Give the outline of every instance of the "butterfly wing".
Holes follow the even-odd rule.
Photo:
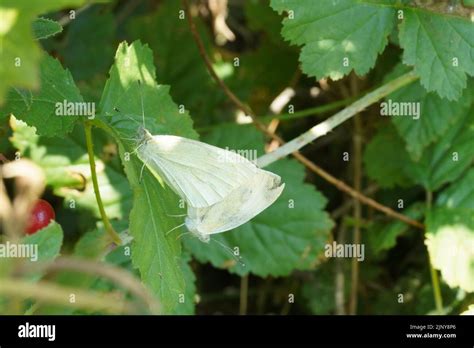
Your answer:
[[[204,208],[200,208],[188,207],[188,217],[193,220],[195,228],[198,234],[205,235],[224,232],[235,228],[247,222],[274,203],[283,191],[284,187],[279,176],[267,171],[259,169],[256,175],[239,187],[230,193],[226,198],[210,207]]]
[[[160,135],[151,137],[140,146],[137,151],[138,156],[154,174],[160,177],[180,196],[185,199],[188,205],[197,208],[208,207],[224,199],[227,195],[254,176],[258,169],[253,163],[238,154],[201,142],[181,137],[169,135]]]

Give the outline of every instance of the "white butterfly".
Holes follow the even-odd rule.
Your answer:
[[[278,175],[258,168],[254,163],[234,152],[230,151],[198,141],[172,135],[151,135],[145,128],[144,101],[140,93],[142,108],[142,125],[139,129],[136,153],[139,158],[154,176],[165,181],[172,190],[187,202],[187,216],[184,223],[190,232],[196,236],[202,241],[209,242],[211,234],[224,232],[235,228],[247,222],[272,204],[280,195],[285,187]]]
[[[222,200],[234,190],[257,174],[259,170],[253,163],[238,154],[198,141],[171,135],[157,135],[153,136],[143,127],[139,132],[137,154],[140,159],[150,170],[156,176],[160,177],[189,205],[196,208],[208,207]]]
[[[273,203],[279,196],[284,188],[279,176],[270,172],[260,169],[256,165],[236,153],[229,151],[201,142],[173,135],[158,135],[152,136],[146,129],[140,128],[137,154],[140,159],[154,175],[162,179],[181,197],[186,201],[188,208],[185,224],[189,231],[201,240],[208,243],[210,234],[224,232],[240,226],[257,215]]]
[[[229,194],[226,198],[208,208],[196,208],[188,205],[188,215],[185,220],[185,225],[190,232],[199,238],[202,242],[208,242],[211,234],[224,232],[235,228],[249,221],[272,204],[279,197],[283,190],[285,185],[281,183],[281,179],[279,176],[267,171],[259,169],[256,175],[251,178]]]

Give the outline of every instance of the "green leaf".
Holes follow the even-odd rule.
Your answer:
[[[420,75],[421,83],[428,91],[435,91],[442,97],[451,100],[456,100],[461,97],[462,91],[466,86],[466,74],[474,76],[474,26],[469,20],[460,17],[443,15],[416,9],[406,9],[405,17],[399,28],[399,37],[401,46],[404,50],[403,59],[405,64],[414,66],[416,72]],[[457,58],[457,66],[453,60]]]
[[[169,87],[156,84],[152,52],[148,47],[137,41],[130,45],[122,43],[119,47],[100,103],[102,114],[99,119],[105,123],[119,144],[120,155],[129,181],[133,190],[133,206],[130,216],[130,232],[134,239],[132,245],[132,264],[139,269],[142,280],[160,300],[166,312],[172,312],[179,302],[179,295],[184,293],[185,284],[180,262],[180,242],[172,235],[166,236],[166,233],[177,225],[176,219],[170,218],[168,214],[176,214],[178,207],[178,198],[167,186],[161,186],[159,181],[146,169],[141,161],[132,154],[136,147],[135,142],[126,139],[136,137],[138,125],[142,124],[142,115],[144,116],[147,129],[153,134],[173,134],[193,138],[197,136],[192,127],[192,122],[187,113],[181,113],[168,94]]]
[[[33,245],[37,246],[38,250],[38,256],[37,260],[31,261],[28,260],[27,262],[47,262],[52,261],[59,256],[63,240],[63,233],[62,229],[60,225],[53,221],[50,224],[34,234],[26,237],[22,240],[22,244]],[[42,275],[37,273],[30,277],[30,279],[35,280],[39,280]]]
[[[104,255],[108,252],[107,247],[110,242],[107,237],[106,230],[102,227],[103,228],[97,228],[86,233],[81,237],[74,247],[74,256],[89,259],[102,259]]]
[[[312,314],[321,315],[333,314],[335,307],[334,264],[336,263],[326,263],[321,267],[319,268],[309,276],[309,279],[305,280],[302,286],[302,295],[305,299]],[[346,285],[345,291],[346,295],[348,289]]]
[[[433,267],[440,270],[443,278],[450,287],[459,287],[468,292],[474,292],[474,216],[470,210],[461,209],[435,208],[429,215],[426,223],[427,229],[426,238],[426,242]]]
[[[297,52],[293,49],[284,45],[279,45],[269,41],[264,41],[256,50],[245,53],[240,56],[240,66],[237,72],[238,81],[248,90],[251,106],[260,113],[264,113],[268,111],[268,106],[275,98],[279,94],[286,88],[298,69],[298,57]],[[272,64],[260,64],[266,61],[272,61]],[[259,93],[251,93],[258,88]]]
[[[472,305],[470,305],[467,310],[466,310],[459,315],[474,315],[474,304]],[[474,5],[474,3],[471,4]]]
[[[34,253],[30,255],[31,257],[24,259],[24,262],[32,265],[37,262],[46,262],[53,261],[59,255],[63,240],[63,232],[61,226],[54,221],[51,221],[49,225],[38,231],[34,234],[24,237],[19,243],[33,247]],[[0,277],[7,275],[11,268],[13,258],[0,258]],[[42,274],[37,272],[29,275],[28,279],[35,281],[41,279]]]
[[[77,116],[69,116],[61,114],[57,114],[57,103],[70,102],[83,102],[83,99],[73,80],[71,75],[67,70],[63,69],[60,63],[54,57],[46,56],[41,63],[41,88],[38,92],[34,92],[27,90],[14,89],[9,93],[8,98],[9,103],[6,108],[18,118],[26,122],[28,125],[36,128],[39,135],[50,136],[48,137],[59,136],[68,133],[73,129],[74,125],[78,118]]]
[[[33,35],[33,31],[31,27],[32,23],[38,15],[64,8],[76,7],[81,5],[86,1],[82,0],[58,0],[42,1],[16,0],[2,0],[0,7],[0,16],[2,24],[0,28],[0,42],[2,43],[0,47],[0,106],[3,102],[5,93],[9,87],[34,88],[38,88],[40,84],[38,65],[42,54],[40,48]]]
[[[191,257],[190,253],[183,253],[181,260],[181,265],[185,282],[185,288],[183,295],[176,308],[173,314],[178,315],[186,315],[195,314],[195,305],[196,287],[195,285],[196,277],[190,265]]]
[[[458,122],[449,129],[438,142],[428,147],[419,162],[413,162],[405,167],[405,172],[415,181],[421,184],[427,189],[433,191],[437,189],[446,183],[456,180],[471,164],[474,157],[474,113],[472,108],[460,118]]]
[[[459,286],[465,290],[470,292],[474,291],[474,181],[474,169],[470,169],[460,180],[452,184],[439,195],[436,202],[436,206],[431,214],[427,224],[427,243],[429,251],[436,268],[441,269],[442,276],[451,287]]]
[[[396,245],[397,239],[400,236],[406,233],[410,228],[406,223],[398,220],[387,223],[378,223],[376,222],[370,226],[367,232],[367,237],[373,252],[377,254],[384,250],[390,249]],[[424,215],[425,207],[425,203],[415,203],[403,211],[402,213],[406,216],[413,219],[418,220]]]
[[[396,186],[408,186],[413,182],[404,171],[404,167],[410,159],[403,146],[403,141],[397,133],[392,125],[388,124],[380,129],[365,148],[364,157],[363,159],[368,176],[377,182],[380,186],[388,188]]]
[[[318,79],[328,77],[337,80],[348,74],[353,70],[359,75],[364,75],[374,66],[378,54],[382,52],[388,42],[388,37],[391,32],[395,22],[395,10],[387,7],[358,3],[352,0],[342,0],[338,1],[326,0],[317,1],[309,0],[271,0],[271,7],[280,13],[288,10],[289,16],[283,20],[282,34],[285,39],[296,45],[303,46],[300,57],[303,72]],[[344,64],[347,57],[347,64]]]
[[[186,20],[179,19],[179,12],[182,8],[180,1],[170,0],[164,0],[154,14],[132,18],[128,28],[131,36],[147,43],[154,52],[155,62],[159,73],[157,77],[159,83],[171,85],[170,94],[176,103],[184,105],[186,109],[191,111],[194,118],[199,117],[208,118],[213,114],[218,102],[223,99],[210,76],[203,62]],[[200,36],[209,54],[211,40],[206,29],[199,20],[195,19],[196,25]]]
[[[400,135],[404,139],[406,144],[406,148],[413,160],[419,160],[424,150],[427,146],[440,139],[450,127],[459,121],[469,108],[471,100],[470,96],[471,92],[467,90],[462,98],[459,102],[449,101],[444,100],[434,93],[428,93],[418,81],[405,87],[390,95],[387,99],[397,103],[419,103],[420,111],[419,118],[404,116],[393,116],[392,120]]]
[[[474,212],[474,169],[470,169],[462,178],[451,185],[440,194],[437,199],[437,205],[446,207],[451,208],[458,208],[469,209]]]
[[[382,186],[402,185],[414,182],[433,192],[444,184],[454,181],[470,166],[474,157],[474,114],[472,108],[459,119],[457,123],[452,125],[438,142],[432,144],[426,148],[418,162],[412,161],[404,148],[403,141],[396,132],[394,128],[389,126],[382,128],[375,136],[366,148],[364,156],[364,160],[368,175]]]
[[[268,36],[268,38],[274,42],[279,44],[282,40],[280,33],[282,28],[281,20],[280,16],[271,9],[270,4],[270,0],[249,0],[244,2],[244,8],[247,20],[248,20],[248,26],[251,30],[258,31],[264,31]]]
[[[62,32],[63,28],[59,23],[53,20],[45,18],[37,18],[33,23],[33,31],[34,35],[37,40],[44,39],[55,35]]]
[[[62,244],[63,237],[63,233],[62,229],[60,225],[53,221],[50,224],[34,234],[28,236],[23,239],[22,243],[27,244],[38,245],[38,261],[45,262],[54,260],[59,254],[60,249]]]
[[[83,128],[78,126],[70,134],[63,138],[51,138],[39,137],[33,128],[27,126],[23,121],[11,121],[14,131],[11,141],[23,157],[28,157],[44,170],[47,185],[51,187],[56,195],[66,198],[65,205],[70,209],[83,208],[92,212],[95,217],[100,218],[100,212],[98,208],[93,187]],[[102,198],[108,218],[124,218],[129,214],[132,203],[132,193],[128,182],[123,172],[109,163],[104,162],[98,155],[95,159],[97,175]],[[94,138],[96,151],[102,148],[100,139],[96,134]],[[70,207],[73,199],[74,206]]]
[[[255,113],[262,114],[268,113],[268,107],[282,91],[286,89],[299,73],[298,48],[284,41],[280,34],[282,26],[280,17],[270,6],[270,0],[253,0],[244,2],[244,8],[249,28],[260,33],[260,38],[258,46],[239,55],[239,67],[235,69],[235,88],[238,92],[242,91],[240,98],[246,100]],[[272,64],[260,64],[271,60]]]
[[[64,65],[68,67],[76,81],[90,79],[98,74],[106,74],[107,70],[113,62],[113,57],[115,46],[115,23],[116,21],[111,13],[104,13],[103,8],[95,6],[90,8],[83,12],[68,24],[68,29],[64,40],[65,44],[59,47],[59,51],[64,59]]]
[[[109,249],[107,248],[110,243],[107,237],[106,231],[103,227],[99,227],[85,233],[74,246],[73,257],[91,260],[104,261],[104,255],[108,256]],[[72,272],[65,270],[57,273],[54,278],[55,283],[59,285],[72,288],[91,289],[97,289],[96,283],[101,278],[96,275],[79,272]],[[37,313],[43,315],[53,315],[55,314],[68,315],[77,313],[82,314],[92,314],[92,312],[65,307],[60,305],[44,304],[38,309]],[[113,227],[117,230],[125,226],[117,226],[117,222],[113,221]],[[114,250],[112,254],[122,249],[123,253],[123,246]],[[113,263],[108,258],[106,263]]]
[[[309,269],[310,263],[305,260],[305,255],[314,251],[321,253],[328,238],[328,234],[333,225],[327,213],[323,210],[326,204],[326,200],[313,186],[303,183],[305,174],[304,167],[293,160],[281,160],[266,169],[280,175],[286,186],[281,196],[274,204],[245,224],[231,231],[219,234],[213,235],[209,243],[203,243],[191,236],[184,238],[185,245],[200,262],[211,262],[215,267],[228,268],[230,272],[236,273],[241,275],[251,273],[261,276],[282,276],[287,275],[296,269]],[[238,126],[221,126],[208,136],[204,141],[218,146],[238,150],[250,150],[250,154],[263,153],[263,138],[261,134],[252,128],[243,129]],[[233,250],[237,247],[242,258],[243,265],[237,262],[228,249],[218,243],[222,243]]]

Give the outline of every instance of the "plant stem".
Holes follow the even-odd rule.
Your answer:
[[[39,301],[60,305],[66,307],[87,309],[95,311],[104,311],[111,314],[130,313],[136,312],[132,304],[122,300],[118,300],[113,294],[85,291],[80,289],[60,286],[56,284],[44,281],[33,283],[29,281],[9,279],[5,278],[0,283],[0,294],[9,296],[9,297],[22,300],[31,299],[35,299]],[[74,295],[76,300],[72,303],[69,299],[71,295]]]
[[[245,275],[241,277],[240,290],[240,296],[239,315],[243,315],[247,314],[248,296],[248,275]]]
[[[443,311],[443,304],[440,285],[439,278],[436,270],[431,263],[431,259],[428,251],[428,261],[429,265],[432,284],[435,304],[437,312],[441,315]],[[432,204],[432,196],[433,196],[431,191],[427,190],[426,193],[426,214],[430,211]]]
[[[413,72],[409,72],[387,83],[366,95],[341,111],[332,116],[326,120],[313,127],[304,133],[283,145],[274,151],[261,156],[258,160],[259,167],[264,167],[284,157],[296,152],[307,144],[324,135],[350,118],[362,111],[367,107],[400,88],[418,79],[417,75]]]
[[[353,143],[354,159],[353,163],[354,185],[354,189],[361,192],[362,170],[362,125],[360,115],[356,115],[353,120],[354,126]],[[353,315],[357,313],[359,273],[359,263],[358,259],[354,257],[352,260],[351,269],[351,292],[349,314]],[[359,200],[355,199],[354,201],[353,214],[354,220],[357,222],[354,227],[353,232],[353,243],[356,245],[360,245],[361,239],[360,222],[362,218],[362,208]]]
[[[72,19],[69,14],[64,16],[58,21],[60,25],[64,27],[70,23]],[[93,4],[89,3],[78,9],[74,10],[75,11],[75,15],[76,17],[81,13],[89,8],[89,7]]]
[[[72,257],[62,256],[50,263],[39,263],[23,270],[19,269],[15,270],[19,272],[38,271],[47,272],[68,271],[85,273],[100,277],[102,279],[107,279],[119,286],[127,290],[141,300],[146,305],[151,314],[159,314],[161,306],[145,286],[133,275],[121,268],[108,264],[102,262],[82,259]]]
[[[84,125],[86,139],[86,143],[89,159],[90,168],[94,191],[96,199],[99,209],[102,220],[104,224],[105,229],[111,239],[115,244],[119,245],[121,244],[121,240],[119,236],[112,226],[106,214],[100,193],[99,188],[96,171],[95,157],[93,149],[93,144],[92,135],[91,131],[92,127],[90,123],[86,122]]]
[[[435,301],[437,312],[441,315],[443,311],[443,304],[440,286],[439,278],[436,270],[432,265],[430,259],[429,261],[430,271]]]
[[[282,121],[293,120],[307,117],[320,115],[329,112],[347,105],[354,101],[354,98],[350,98],[330,103],[294,112],[295,113],[274,114],[270,114],[258,117],[259,121],[264,122],[268,122],[274,119]],[[209,131],[217,127],[211,125],[197,128],[196,131],[201,132]],[[225,122],[223,123],[219,123],[219,126],[231,124],[235,126],[235,122]],[[247,124],[238,124],[244,126]]]
[[[334,297],[336,314],[338,315],[342,315],[346,314],[345,305],[345,285],[344,262],[344,258],[335,258],[335,277],[334,281],[335,287],[335,293]],[[346,227],[341,218],[337,234],[335,238],[338,244],[344,244],[345,242]],[[345,197],[346,201],[349,199]]]
[[[336,101],[331,103],[297,111],[293,113],[287,113],[275,115],[271,115],[258,116],[259,120],[264,122],[269,121],[273,119],[284,120],[292,120],[305,117],[317,115],[331,111],[350,104],[354,100],[353,99],[348,99]]]

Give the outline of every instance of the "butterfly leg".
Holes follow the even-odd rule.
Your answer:
[[[171,214],[165,214],[169,217],[183,217],[188,215],[186,214],[179,214],[175,215]]]
[[[145,164],[143,164],[141,170],[140,169],[139,183],[143,182],[142,181],[143,173],[145,166]]]

